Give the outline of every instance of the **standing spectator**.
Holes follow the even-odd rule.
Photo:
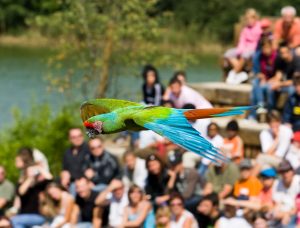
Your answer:
[[[206,174],[206,180],[207,182],[203,191],[204,196],[205,195],[210,194],[214,192],[218,193],[219,199],[223,199],[230,195],[233,190],[234,183],[235,183],[239,176],[239,170],[236,164],[232,162],[228,162],[230,163],[223,163],[219,166],[215,165],[212,164],[208,169],[207,173]]]
[[[42,201],[41,212],[46,218],[50,218],[51,220],[50,227],[56,228],[57,227],[62,227],[71,223],[71,220],[74,207],[74,200],[71,194],[66,191],[60,186],[54,182],[52,182],[47,185],[44,198]]]
[[[261,183],[256,176],[252,176],[252,167],[253,167],[250,159],[245,159],[243,160],[242,160],[239,166],[240,170],[240,176],[239,180],[237,180],[234,186],[234,191],[233,193],[236,198],[243,200],[252,200],[254,197],[256,200],[262,188],[262,184]]]
[[[179,193],[184,199],[185,206],[187,209],[191,209],[196,206],[200,199],[201,191],[203,188],[205,183],[203,178],[198,175],[196,169],[192,168],[184,168],[182,161],[182,152],[178,151],[173,151],[169,153],[168,157],[168,161],[171,167],[169,171],[170,175],[170,179],[168,184],[168,188]]]
[[[141,188],[136,185],[134,185],[129,188],[128,192],[128,196],[129,204],[125,209],[123,219],[123,224],[122,222],[123,227],[137,227],[154,228],[155,226],[155,221],[154,214],[152,209],[152,205],[148,201],[144,199],[144,194]]]
[[[191,213],[184,208],[184,201],[183,197],[179,194],[172,194],[170,198],[169,203],[171,211],[171,217],[170,228],[198,228],[198,225],[196,220],[192,213]]]
[[[15,191],[14,186],[7,178],[6,180],[6,172],[4,167],[0,165],[0,216],[2,216],[5,214],[5,210],[9,207],[12,202],[14,195]]]
[[[300,22],[298,18],[296,18],[296,9],[292,6],[286,6],[281,9],[281,15],[282,17],[276,21],[274,29],[274,49],[278,49],[278,44],[283,41],[287,43],[290,48],[295,48],[300,45]]]
[[[244,155],[244,145],[243,141],[239,135],[238,136],[239,130],[238,122],[236,120],[232,120],[227,124],[226,131],[226,136],[224,139],[221,149],[226,155],[227,157],[231,158],[232,161],[237,164],[243,159]]]
[[[121,171],[116,157],[104,150],[103,141],[99,138],[90,139],[88,145],[91,153],[86,155],[84,161],[82,168],[86,177],[92,181],[94,185],[93,190],[100,192],[109,185],[112,180],[116,178],[121,179]]]
[[[20,149],[16,158],[16,167],[21,170],[21,175],[17,187],[17,194],[20,201],[20,208],[16,209],[20,212],[11,218],[12,223],[14,228],[19,228],[36,226],[41,225],[45,222],[45,218],[41,215],[39,209],[40,199],[40,195],[45,189],[47,185],[52,178],[52,175],[46,170],[45,170],[40,166],[35,164],[33,158],[33,154],[31,150],[27,148]]]
[[[294,133],[291,146],[290,146],[287,154],[285,158],[287,160],[290,162],[293,168],[296,172],[298,175],[300,171],[300,131],[298,131]]]
[[[253,172],[256,176],[260,171],[261,167],[265,165],[271,166],[273,167],[277,167],[289,149],[291,141],[293,134],[291,129],[285,125],[281,124],[281,118],[280,113],[274,110],[269,113],[267,117],[269,128],[264,130],[260,134],[260,141],[262,149],[262,154],[259,154],[257,158],[257,164]]]
[[[102,208],[108,206],[109,208],[108,223],[109,227],[115,228],[122,227],[124,214],[125,207],[128,205],[128,198],[124,185],[120,180],[114,179],[115,180],[111,181],[107,188],[99,194],[96,200],[96,205],[98,205],[102,207]]]
[[[174,104],[175,108],[181,108],[186,104],[193,104],[197,109],[206,108],[211,108],[212,106],[209,101],[208,101],[200,94],[191,88],[187,86],[182,84],[182,82],[176,78],[172,78],[169,83],[170,91],[171,91],[168,98],[167,99],[172,101]]]
[[[283,112],[283,122],[286,124],[290,125],[294,132],[295,131],[300,131],[300,77],[299,73],[296,77],[294,74],[293,82],[295,90],[295,92],[294,93],[290,95],[285,104],[285,106]]]
[[[143,75],[144,83],[142,87],[143,95],[143,100],[145,104],[154,105],[161,105],[162,100],[162,96],[164,92],[164,88],[162,84],[160,83],[157,69],[155,68],[151,65],[146,65],[143,70],[142,77]]]
[[[295,201],[297,194],[300,193],[300,176],[294,174],[294,170],[289,162],[284,160],[278,165],[278,173],[280,174],[281,178],[275,181],[272,194],[275,205],[274,209],[273,214],[275,220],[280,222],[281,225],[284,226],[290,225],[290,227],[295,227],[295,212],[296,208]]]
[[[275,63],[275,75],[269,80],[270,88],[268,91],[271,103],[270,105],[271,109],[277,108],[276,107],[276,94],[279,92],[286,92],[290,95],[292,95],[293,94],[295,90],[293,86],[293,80],[292,82],[293,77],[296,73],[300,71],[300,58],[299,49],[294,50],[294,51],[290,48],[288,47],[286,43],[282,43],[279,48],[279,56],[277,56]]]
[[[242,71],[246,61],[251,59],[257,47],[258,42],[260,38],[262,31],[260,24],[258,20],[258,16],[257,12],[253,9],[247,9],[246,14],[245,12],[246,26],[242,30],[240,34],[238,45],[236,48],[229,49],[224,55],[225,58],[229,63],[232,67],[232,69],[229,73],[226,82],[232,84],[238,84],[248,79],[247,73]]]
[[[82,176],[83,174],[82,168],[85,156],[90,153],[87,145],[84,141],[84,136],[82,130],[79,128],[71,128],[69,131],[69,140],[71,144],[71,147],[64,152],[63,162],[63,166],[62,168],[63,170],[60,175],[61,179],[61,185],[67,189],[70,187],[70,191],[74,196],[75,194],[75,188],[73,183],[76,178]]]
[[[267,42],[263,43],[262,46],[261,54],[258,61],[259,61],[260,70],[257,74],[257,76],[253,81],[252,85],[253,85],[251,97],[251,104],[254,105],[260,105],[262,109],[263,108],[268,108],[269,111],[272,107],[270,107],[272,97],[266,96],[269,94],[268,91],[270,88],[269,80],[274,76],[275,72],[275,62],[277,54],[276,50],[275,52],[272,48],[271,40]],[[256,117],[256,110],[253,110],[250,114],[251,118],[255,119]],[[261,109],[257,111],[257,112],[262,111]]]
[[[128,151],[123,154],[124,165],[123,182],[128,186],[134,184],[138,186],[142,189],[144,189],[146,182],[146,181],[148,174],[146,167],[146,163],[145,160],[138,157],[137,158],[133,151]]]
[[[197,221],[200,228],[204,228],[213,227],[218,219],[222,216],[222,214],[219,208],[219,199],[217,194],[216,193],[212,193],[203,197],[200,201],[197,207],[197,211],[195,216]]]
[[[162,204],[169,200],[169,197],[168,192],[169,194],[168,184],[170,177],[166,168],[160,158],[156,155],[151,155],[147,157],[146,161],[146,165],[148,172],[148,176],[146,182],[145,190],[147,195],[151,196],[151,200],[156,206]]]
[[[75,180],[76,192],[76,200],[75,200],[77,207],[75,208],[79,211],[77,213],[79,218],[79,222],[76,227],[80,228],[84,228],[101,227],[102,218],[101,217],[100,209],[96,204],[96,199],[98,195],[98,192],[92,190],[90,182],[87,178],[83,176]]]

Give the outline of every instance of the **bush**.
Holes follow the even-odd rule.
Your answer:
[[[36,148],[42,151],[48,159],[51,171],[55,176],[59,174],[61,168],[63,153],[69,145],[68,142],[68,129],[75,126],[81,126],[81,123],[79,113],[79,105],[76,105],[62,108],[60,111],[54,113],[48,104],[43,105],[33,105],[30,112],[27,114],[22,114],[21,110],[17,109],[13,110],[14,122],[11,128],[3,130],[0,134],[0,164],[6,168],[8,178],[14,181],[16,181],[18,177],[18,172],[15,167],[14,161],[18,148],[26,146]]]

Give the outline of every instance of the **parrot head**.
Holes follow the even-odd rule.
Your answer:
[[[91,122],[87,120],[87,121],[84,122],[84,126],[85,126],[87,131],[86,132],[88,136],[88,137],[93,138],[97,135],[101,134],[102,130],[103,123],[100,121]]]

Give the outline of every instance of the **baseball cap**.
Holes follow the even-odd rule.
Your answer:
[[[262,177],[271,178],[275,178],[276,176],[276,170],[273,168],[267,168],[262,170],[261,169],[260,176]]]
[[[291,164],[288,160],[285,160],[281,161],[277,169],[277,170],[279,173],[288,171],[293,170],[293,168]]]
[[[168,155],[168,161],[172,167],[173,166],[174,166],[181,163],[182,161],[182,153],[180,151],[176,150],[175,151],[171,151]]]
[[[251,169],[253,167],[252,164],[251,160],[249,159],[245,159],[241,161],[239,167],[241,169]]]

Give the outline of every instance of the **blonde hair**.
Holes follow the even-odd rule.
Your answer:
[[[43,215],[48,218],[53,218],[58,215],[60,210],[61,204],[61,200],[59,201],[54,200],[47,192],[51,187],[53,187],[61,189],[63,192],[63,188],[58,184],[54,182],[52,182],[48,184],[44,192],[44,198],[41,202],[40,209]]]
[[[250,17],[252,17],[258,19],[259,18],[259,14],[257,12],[254,8],[250,8],[246,9],[244,16],[245,18],[249,16]]]
[[[165,226],[164,224],[160,224],[158,223],[158,219],[162,217],[168,217],[170,220],[171,216],[171,212],[168,206],[161,206],[163,207],[159,207],[157,210],[156,215],[156,227],[159,228],[164,228]]]

